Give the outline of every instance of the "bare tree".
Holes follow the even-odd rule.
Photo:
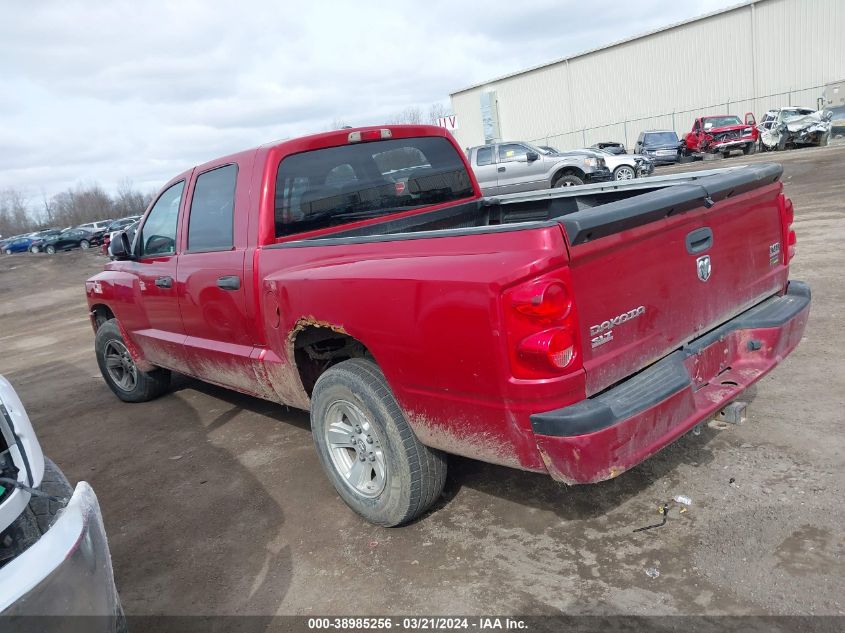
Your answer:
[[[401,111],[394,114],[388,119],[388,124],[423,124],[423,114],[421,109],[416,106],[408,106]]]
[[[435,125],[437,124],[439,118],[447,116],[451,114],[450,108],[445,104],[440,102],[432,103],[429,109],[428,119],[430,124]]]
[[[29,213],[25,196],[18,190],[13,188],[9,188],[4,190],[0,191],[0,235],[7,236],[15,235],[31,231],[35,228],[37,224],[35,220]]]

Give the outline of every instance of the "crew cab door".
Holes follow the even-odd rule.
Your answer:
[[[471,166],[484,196],[494,195],[498,193],[498,173],[494,153],[494,145],[475,148]]]
[[[527,146],[517,143],[497,144],[498,176],[499,193],[504,194],[535,190],[550,186],[545,180],[547,166],[542,157],[532,161],[528,161],[528,155],[531,151]]]
[[[137,233],[135,249],[136,259],[125,264],[126,270],[136,276],[139,299],[136,303],[136,309],[121,317],[122,324],[141,349],[146,360],[156,365],[183,372],[188,371],[184,347],[185,332],[179,310],[176,281],[177,265],[176,250],[179,212],[183,202],[185,180],[180,180],[166,189],[161,194],[145,218]]]
[[[235,223],[235,199],[242,190],[246,194],[242,197],[248,205],[248,180],[251,165],[232,163],[217,165],[195,172],[191,185],[191,194],[182,222],[183,246],[177,272],[179,305],[186,334],[185,349],[191,374],[203,380],[255,394],[259,392],[255,385],[255,374],[249,357],[254,348],[254,329],[250,327],[250,315],[246,291],[249,284],[245,274],[246,248],[246,223]]]

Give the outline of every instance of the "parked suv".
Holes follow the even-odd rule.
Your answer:
[[[79,225],[74,228],[86,230],[93,233],[94,232],[106,231],[113,221],[112,219],[106,220],[91,222]]]
[[[671,130],[648,130],[640,133],[635,146],[635,154],[642,154],[649,158],[657,164],[670,164],[678,162],[680,152],[679,150],[681,143],[676,133]]]

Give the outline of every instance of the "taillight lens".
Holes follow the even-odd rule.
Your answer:
[[[544,322],[551,322],[565,317],[571,307],[571,303],[564,285],[558,282],[540,282],[517,289],[512,296],[513,307],[522,314],[535,318]]]
[[[571,332],[565,327],[558,327],[542,331],[525,338],[519,343],[517,351],[521,359],[540,366],[545,365],[548,369],[555,370],[565,369],[575,358],[575,341]]]
[[[788,264],[795,255],[797,238],[795,232],[792,228],[794,220],[794,207],[792,201],[782,193],[779,200],[780,206],[782,228],[783,250],[783,263]]]
[[[506,292],[504,298],[504,306],[512,373],[517,378],[533,379],[554,377],[570,371],[577,367],[579,358],[577,327],[573,303],[564,280],[546,277],[539,280],[518,286]]]

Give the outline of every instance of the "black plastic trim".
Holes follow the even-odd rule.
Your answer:
[[[811,302],[811,293],[808,285],[800,281],[790,281],[785,295],[771,297],[722,325],[696,339],[647,368],[596,396],[566,407],[529,416],[535,434],[548,436],[565,437],[581,435],[601,430],[654,406],[674,394],[692,386],[692,382],[683,360],[697,353],[733,331],[756,328],[777,327],[791,320]]]
[[[598,208],[581,210],[570,214],[560,219],[572,245],[577,245],[694,209],[703,206],[708,207],[725,199],[777,181],[782,174],[782,165],[774,163],[761,163],[736,170],[702,177],[693,184],[678,184],[630,198],[606,204]]]

